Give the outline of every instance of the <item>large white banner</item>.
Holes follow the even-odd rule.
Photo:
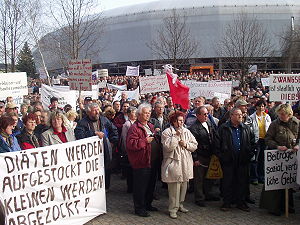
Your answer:
[[[68,66],[69,76],[69,80],[70,90],[74,90],[91,91],[92,89],[92,63],[90,59],[74,59],[69,62]]]
[[[296,179],[297,177],[297,154],[290,151],[269,150],[265,150],[265,190],[274,190],[297,187]]]
[[[158,92],[169,91],[169,86],[166,74],[158,76],[139,77],[140,92],[141,94],[152,93]]]
[[[6,220],[8,225],[27,225],[40,224],[59,225],[63,224],[82,225],[97,216],[106,212],[105,182],[104,175],[104,164],[103,141],[96,137],[92,137],[76,141],[18,152],[4,153],[0,154],[0,179],[1,187],[0,194],[2,203],[5,208],[7,217]]]
[[[203,96],[208,99],[212,99],[215,95],[216,91],[218,93],[226,94],[227,96],[231,96],[232,85],[232,81],[218,81],[202,82],[198,82],[194,80],[181,80],[182,83],[190,88],[190,99],[192,99],[199,96]]]
[[[122,91],[127,90],[127,86],[125,85],[116,85],[107,83],[107,88],[109,89],[113,89]]]
[[[115,96],[113,100],[113,102],[116,101],[120,101],[121,99],[121,94],[123,93],[127,93],[128,99],[129,100],[135,99],[138,103],[139,102],[139,98],[140,96],[139,92],[139,88],[136,89],[132,91],[120,91],[119,89]]]
[[[271,74],[269,80],[270,78],[270,84],[269,88],[270,92],[270,101],[280,101],[284,102],[288,101],[291,102],[298,101],[300,96],[296,93],[300,92],[300,74]]]
[[[127,76],[139,76],[139,66],[135,67],[131,66],[127,66],[126,75]]]
[[[44,108],[48,108],[50,104],[50,98],[53,97],[57,97],[58,99],[58,103],[59,107],[63,108],[66,104],[70,104],[75,111],[76,107],[76,102],[79,96],[79,91],[71,90],[70,90],[69,86],[50,86],[43,84],[42,83],[41,91],[40,89],[42,103]],[[81,98],[90,97],[92,97],[92,99],[98,99],[98,85],[92,85],[92,91],[82,91],[81,94]]]
[[[14,97],[26,95],[28,95],[27,77],[26,72],[19,72],[15,73],[0,73],[0,99],[4,99],[9,96]]]
[[[107,81],[105,80],[101,81],[98,83],[98,88],[107,88]]]

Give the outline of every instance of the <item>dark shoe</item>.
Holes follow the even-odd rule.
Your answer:
[[[206,205],[204,201],[196,201],[195,204],[201,207],[206,207]]]
[[[205,198],[205,201],[220,201],[220,198],[215,196],[213,196]]]
[[[220,209],[223,211],[229,211],[231,208],[232,207],[228,204],[223,204]]]
[[[255,204],[255,200],[249,197],[248,197],[244,200],[248,203],[251,204]]]
[[[139,210],[137,211],[136,209],[135,214],[141,217],[148,217],[151,215],[145,210]]]
[[[241,205],[237,205],[237,208],[241,210],[246,212],[250,212],[250,210],[249,206],[246,205],[248,204],[239,204]]]
[[[148,211],[158,211],[158,209],[156,207],[150,206],[145,209]]]

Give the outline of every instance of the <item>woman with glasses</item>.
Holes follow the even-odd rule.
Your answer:
[[[48,124],[50,127],[50,129],[42,133],[41,137],[43,146],[47,146],[55,144],[59,144],[77,140],[76,139],[74,134],[74,130],[72,128],[68,128],[67,123],[68,121],[62,111],[58,110],[51,113],[50,118],[49,116]]]
[[[296,153],[299,149],[299,120],[293,116],[293,112],[291,106],[288,104],[282,104],[278,106],[276,111],[278,118],[271,123],[265,137],[265,142],[269,149],[276,149],[280,151],[285,151],[290,149]],[[260,208],[268,209],[268,212],[279,217],[284,210],[285,206],[285,190],[275,190],[265,191],[263,186],[260,202]],[[294,208],[292,190],[289,190],[289,213],[294,213],[295,212]]]
[[[15,125],[15,122],[13,118],[9,116],[5,115],[0,118],[0,153],[12,152],[16,151],[20,151],[21,149],[16,138],[13,134],[13,130]]]
[[[178,111],[176,111],[170,114],[169,119],[171,126],[163,131],[162,134],[161,140],[163,147],[163,160],[161,168],[161,175],[162,181],[168,183],[169,201],[169,214],[172,219],[177,219],[177,211],[187,213],[188,211],[183,205],[187,189],[187,184],[189,180],[193,178],[193,163],[192,154],[197,148],[198,143],[193,135],[189,130],[184,127],[184,121],[185,113]]]

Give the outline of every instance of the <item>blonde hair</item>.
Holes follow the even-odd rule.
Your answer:
[[[69,110],[66,114],[67,119],[68,119],[73,116],[73,117],[77,118],[78,117],[78,113],[77,112],[73,110]]]
[[[290,118],[293,116],[293,112],[292,108],[290,104],[286,103],[287,104],[283,104],[279,105],[277,109],[276,110],[277,115],[282,112],[286,113]]]
[[[58,110],[56,111],[55,111],[51,113],[47,122],[47,125],[51,127],[52,127],[52,120],[56,118],[57,117],[58,117],[62,118],[63,122],[63,124],[66,128],[68,125],[68,120],[65,115],[64,115],[62,111]]]

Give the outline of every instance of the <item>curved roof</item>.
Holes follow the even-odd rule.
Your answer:
[[[210,7],[218,7],[239,6],[241,7],[246,6],[259,6],[266,5],[270,6],[275,5],[300,5],[300,0],[153,0],[153,1],[122,7],[112,9],[103,11],[103,17],[112,17],[125,15],[151,11],[168,10],[176,8],[177,9],[189,8]]]

